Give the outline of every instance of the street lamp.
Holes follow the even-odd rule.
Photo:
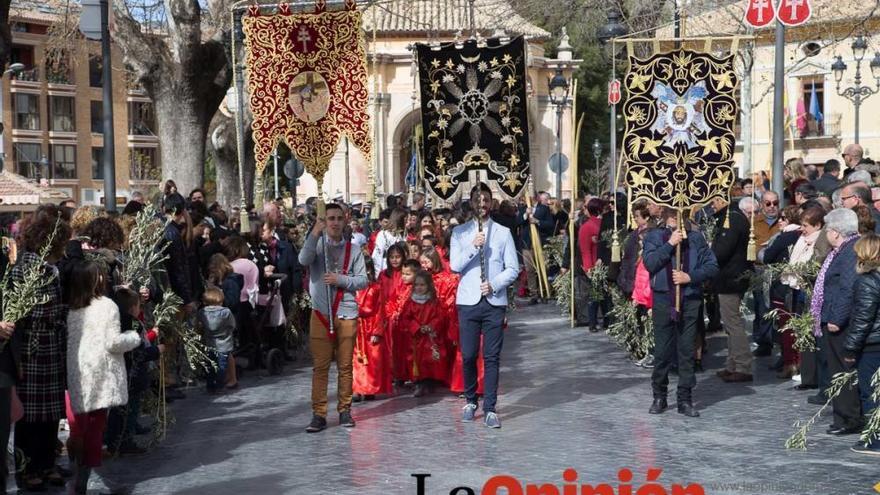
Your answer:
[[[622,37],[629,33],[626,26],[620,22],[620,14],[616,8],[609,8],[607,15],[607,22],[599,30],[597,36],[599,42],[604,45],[615,38]]]
[[[5,161],[4,132],[4,126],[2,122],[3,108],[2,104],[4,99],[0,96],[0,170],[4,169]],[[26,69],[23,63],[11,63],[2,75],[18,75]],[[3,95],[3,89],[2,85],[3,83],[2,78],[0,78],[0,95]]]
[[[860,107],[863,101],[880,90],[880,52],[875,53],[875,57],[871,60],[869,65],[872,77],[876,80],[876,89],[868,86],[862,86],[861,65],[868,47],[867,42],[863,36],[859,34],[853,42],[851,47],[856,65],[854,80],[854,85],[841,90],[841,83],[847,67],[839,54],[831,67],[834,76],[838,95],[844,97],[853,102],[855,119],[854,144],[859,144]]]
[[[116,212],[115,137],[113,124],[114,120],[113,113],[112,65],[111,42],[109,25],[110,7],[109,0],[82,0],[82,10],[80,16],[80,30],[86,38],[101,42],[102,69],[103,134],[103,182],[105,202],[104,208],[109,212]]]
[[[617,55],[613,40],[628,34],[628,29],[620,20],[621,16],[617,8],[611,7],[607,13],[607,22],[599,30],[597,36],[600,43],[608,47],[612,66],[611,81],[616,80],[616,67],[615,60]],[[616,121],[616,105],[609,102],[610,106],[610,151],[611,165],[609,168],[609,187],[612,193],[614,192],[616,183],[615,179],[615,166],[617,154]]]
[[[558,67],[554,76],[548,79],[549,95],[551,103],[557,107],[556,152],[556,198],[561,200],[561,187],[563,168],[563,163],[561,149],[561,132],[563,113],[569,97],[570,85],[564,75],[561,67]]]
[[[600,165],[600,161],[602,153],[602,146],[598,138],[596,138],[592,146],[593,154],[596,164],[597,172],[599,171]]]

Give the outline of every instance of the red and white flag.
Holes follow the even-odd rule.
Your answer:
[[[778,20],[787,26],[798,26],[808,21],[811,16],[811,8],[809,0],[781,0],[777,13]]]
[[[745,15],[745,23],[755,28],[761,28],[773,22],[775,15],[775,10],[773,0],[750,0]],[[784,2],[788,0],[781,0]]]

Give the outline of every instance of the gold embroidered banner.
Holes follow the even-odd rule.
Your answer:
[[[632,193],[632,200],[644,198],[661,205],[682,209],[704,204],[716,197],[727,198],[734,177],[733,158],[736,139],[733,129],[739,109],[735,93],[738,81],[733,69],[733,55],[721,58],[684,49],[673,52],[657,54],[645,60],[630,56],[631,68],[624,81],[629,95],[624,107],[626,130],[623,142],[623,154],[626,166],[625,180]]]
[[[321,183],[342,135],[348,136],[351,141],[369,160],[372,146],[369,122],[365,42],[361,25],[361,13],[356,10],[354,2],[348,2],[345,10],[329,12],[317,4],[315,12],[292,14],[288,5],[282,4],[275,15],[259,15],[258,9],[251,9],[243,19],[250,104],[254,117],[252,126],[258,172],[262,171],[279,139],[284,139],[296,156],[304,162],[307,171]]]

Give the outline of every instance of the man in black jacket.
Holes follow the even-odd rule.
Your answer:
[[[718,233],[713,241],[712,248],[719,266],[719,271],[712,283],[712,289],[718,294],[721,316],[725,329],[728,334],[728,355],[725,368],[716,374],[726,382],[749,382],[753,381],[752,368],[753,357],[750,348],[749,339],[740,310],[743,296],[749,285],[749,279],[753,267],[747,256],[750,227],[748,219],[736,208],[731,208],[725,199],[715,198],[712,203]]]
[[[705,239],[699,231],[688,229],[686,236],[679,228],[677,221],[678,212],[665,208],[663,216],[663,227],[650,230],[645,236],[643,243],[643,263],[651,278],[655,343],[655,365],[652,375],[653,403],[648,413],[660,415],[667,407],[668,374],[676,355],[678,363],[678,383],[677,392],[678,412],[689,417],[700,416],[692,404],[692,390],[696,383],[694,371],[695,343],[703,283],[718,274],[718,264]],[[676,266],[676,252],[681,255],[681,267]],[[676,286],[679,286],[680,299],[676,302]]]
[[[186,247],[181,234],[181,228],[185,228],[185,201],[180,194],[175,193],[165,198],[163,208],[166,218],[170,220],[165,228],[164,239],[168,246],[166,252],[165,270],[169,278],[169,282],[172,290],[181,300],[187,311],[191,312],[195,309],[190,280],[190,270]]]
[[[839,178],[841,166],[839,161],[835,159],[831,159],[825,162],[822,176],[814,181],[812,181],[812,185],[822,194],[830,198],[833,192],[840,187],[840,180]]]

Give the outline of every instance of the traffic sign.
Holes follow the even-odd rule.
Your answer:
[[[569,161],[568,157],[564,154],[554,153],[549,160],[549,167],[552,172],[558,174],[563,173],[567,170],[569,165]]]
[[[304,168],[302,162],[301,162],[295,158],[289,158],[286,162],[283,168],[283,172],[288,179],[297,179],[301,177],[304,172]]]
[[[811,8],[809,0],[781,0],[777,13],[778,21],[787,26],[797,26],[806,23],[811,16]]]
[[[610,81],[608,87],[608,105],[615,105],[620,102],[621,95],[620,92],[620,81],[617,79],[613,79],[615,80]]]
[[[775,17],[775,8],[773,0],[750,0],[746,10],[745,23],[754,28],[761,28],[773,22]]]

